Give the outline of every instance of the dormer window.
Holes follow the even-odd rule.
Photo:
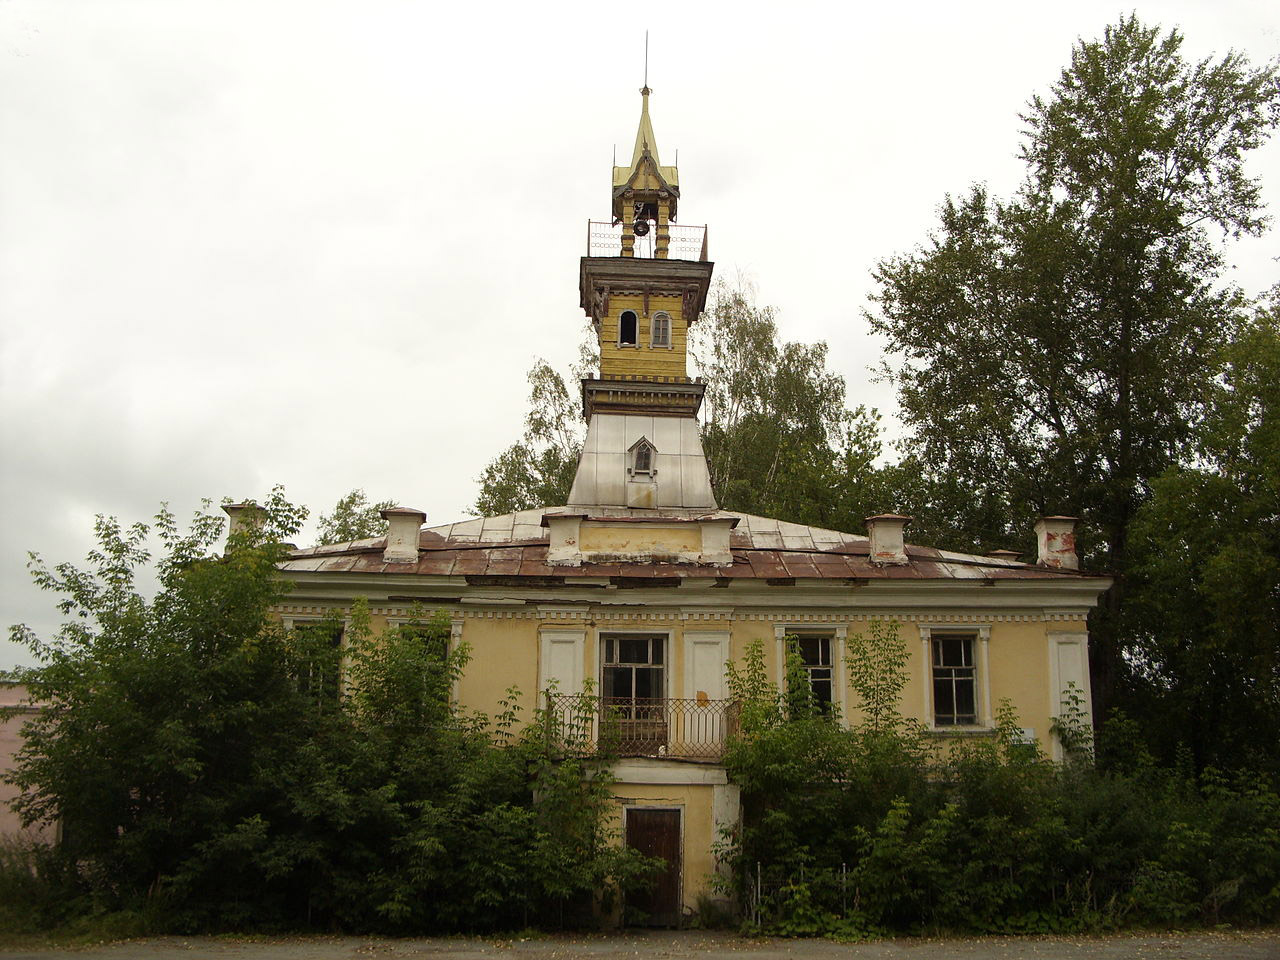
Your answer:
[[[638,342],[638,321],[636,313],[630,310],[621,312],[619,331],[619,346],[636,346]]]
[[[671,319],[668,313],[661,312],[653,314],[652,325],[651,347],[667,348],[671,347]]]
[[[630,450],[631,462],[628,471],[633,478],[651,479],[656,472],[654,464],[656,451],[652,444],[645,438],[641,438]]]

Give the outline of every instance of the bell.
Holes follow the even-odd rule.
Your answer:
[[[638,219],[633,223],[633,231],[635,236],[642,237],[646,236],[650,229],[648,220]]]

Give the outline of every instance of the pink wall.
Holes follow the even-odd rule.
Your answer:
[[[0,718],[0,771],[7,771],[11,766],[11,760],[21,743],[21,728],[26,718],[20,714],[8,719]],[[8,802],[18,791],[11,785],[0,783],[0,836],[22,831],[19,817],[8,807]],[[0,681],[0,708],[21,705],[26,701],[26,689],[23,685]],[[54,832],[51,827],[32,831],[38,835],[51,838]]]

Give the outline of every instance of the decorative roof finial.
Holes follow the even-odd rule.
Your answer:
[[[645,37],[644,72],[644,84],[641,90],[642,95],[646,97],[651,93],[647,80],[648,66],[649,42],[649,33],[646,29]]]

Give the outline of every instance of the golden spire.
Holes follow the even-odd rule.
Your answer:
[[[642,109],[633,154],[631,169],[635,169],[646,152],[652,157],[655,165],[659,165],[658,150],[649,112],[649,98],[651,90],[646,84],[640,91],[642,98]]]

